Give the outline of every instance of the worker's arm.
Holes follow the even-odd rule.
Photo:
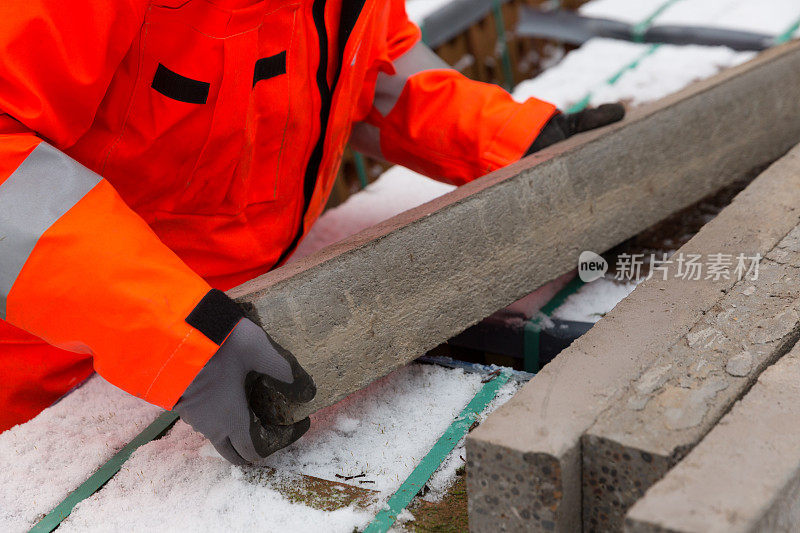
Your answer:
[[[224,440],[214,442],[227,457],[255,459],[250,450],[263,451],[296,436],[293,430],[276,436],[253,431],[253,413],[245,397],[245,376],[259,377],[250,386],[259,398],[272,397],[275,386],[263,380],[273,367],[262,362],[285,359],[265,336],[243,342],[235,331],[249,324],[233,302],[210,286],[164,245],[146,223],[128,207],[108,182],[56,148],[69,148],[89,127],[117,68],[142,25],[146,0],[109,1],[103,0],[30,0],[0,3],[0,318],[64,349],[93,355],[96,370],[113,384],[156,405],[171,409],[190,385],[198,380],[181,412],[187,414],[198,428]],[[226,383],[224,376],[233,376],[240,389],[220,395],[203,382]],[[227,411],[227,418],[202,420],[202,413],[217,409]],[[241,448],[236,457],[230,453],[232,441]],[[259,418],[268,420],[268,413],[259,412]],[[288,378],[307,392],[307,386]]]
[[[362,122],[356,124],[351,140],[355,148],[369,155],[397,163],[434,178],[459,185],[514,162],[531,152],[541,133],[545,139],[564,138],[560,133],[578,133],[578,129],[567,132],[560,128],[560,114],[554,105],[534,98],[520,104],[499,86],[470,80],[448,66],[425,45],[421,42],[419,29],[407,19],[403,0],[392,0],[388,54],[395,72],[381,71],[374,84],[368,84],[366,90],[374,93],[372,110]],[[601,124],[598,117],[581,123]],[[604,112],[611,121],[621,118]],[[594,115],[596,110],[587,110],[588,115]],[[547,143],[540,141],[539,148]],[[617,106],[617,116],[622,106]]]

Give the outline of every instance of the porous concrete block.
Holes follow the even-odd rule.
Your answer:
[[[583,436],[582,445],[583,522],[585,531],[620,531],[627,511],[638,499],[709,432],[735,401],[741,397],[765,368],[786,353],[797,342],[800,331],[800,269],[763,259],[756,280],[742,279],[677,343],[664,347],[650,367],[628,387],[615,403],[606,410]]]
[[[630,510],[625,521],[625,531],[636,533],[667,532],[696,533],[795,532],[800,522],[800,398],[800,347],[795,346],[792,351],[764,372],[752,388],[691,452],[645,494]]]
[[[338,400],[421,355],[499,309],[574,268],[579,254],[586,249],[602,252],[721,187],[778,158],[800,139],[800,114],[794,89],[800,82],[800,44],[771,50],[752,63],[732,69],[717,78],[634,113],[621,123],[574,138],[485,177],[310,256],[276,270],[230,291],[231,296],[251,307],[258,320],[274,338],[294,353],[318,383],[317,400],[294,410],[297,419]]]
[[[581,529],[581,480],[580,437],[607,408],[615,403],[634,379],[642,375],[661,354],[685,335],[734,285],[734,280],[703,280],[674,283],[654,278],[640,285],[632,294],[528,383],[512,400],[492,414],[467,440],[470,526],[473,531],[576,531]],[[681,249],[681,253],[766,254],[798,224],[800,193],[800,148],[796,148],[765,172]],[[769,66],[783,63],[772,52],[732,74],[735,79],[717,80],[697,94],[692,92],[681,97],[701,100],[697,107],[675,104],[663,123],[653,120],[654,129],[665,123],[685,123],[690,130],[694,121],[688,114],[707,104],[723,102],[734,95],[748,93],[761,112],[770,107],[762,91],[771,91],[763,83],[771,76],[776,84],[786,75],[785,66],[773,71]],[[717,152],[694,178],[717,171],[729,163],[728,157]],[[634,154],[625,147],[609,145],[608,149],[618,155],[623,166]],[[652,154],[653,171],[657,173],[664,151]],[[681,168],[681,162],[673,162],[673,168]],[[692,178],[685,183],[691,189]]]

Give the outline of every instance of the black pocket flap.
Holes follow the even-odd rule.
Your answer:
[[[273,56],[260,59],[256,62],[254,71],[253,86],[259,81],[269,79],[286,73],[286,50]]]
[[[205,104],[207,100],[210,87],[210,83],[195,80],[180,75],[172,71],[159,62],[158,67],[151,86],[155,90],[163,95],[175,100],[187,103],[198,104]]]

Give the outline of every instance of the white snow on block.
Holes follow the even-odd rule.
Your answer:
[[[593,105],[614,101],[626,101],[634,105],[657,100],[682,89],[697,81],[711,77],[723,70],[745,62],[756,56],[755,52],[737,52],[725,47],[682,46],[662,45],[653,54],[644,58],[636,68],[626,71],[614,85],[605,84],[593,89],[591,103]]]
[[[40,518],[61,502],[65,496],[76,488],[155,419],[162,410],[128,394],[108,383],[99,376],[93,376],[81,387],[28,422],[14,427],[0,434],[0,459],[2,466],[0,489],[0,531],[7,532],[27,531]]]
[[[710,77],[725,69],[742,63],[754,57],[754,52],[737,52],[725,47],[681,46],[663,45],[650,55],[645,55],[652,45],[630,43],[606,39],[592,39],[582,47],[568,54],[563,61],[534,79],[520,83],[512,95],[520,102],[532,96],[552,102],[562,109],[567,109],[591,93],[590,105],[598,105],[606,102],[625,101],[634,105],[656,100],[680,90],[694,82]],[[608,84],[609,79],[638,58],[642,59],[635,68],[628,70],[612,85]]]
[[[240,531],[257,529],[268,531],[340,531],[348,533],[365,525],[401,484],[481,386],[481,376],[433,366],[412,365],[401,369],[339,403],[312,416],[312,429],[300,441],[265,460],[263,465],[275,468],[281,475],[304,474],[378,491],[374,506],[367,510],[354,506],[327,512],[289,502],[273,485],[252,483],[246,470],[230,465],[218,456],[208,442],[180,421],[167,436],[140,448],[113,479],[99,492],[79,505],[61,527],[65,531],[153,530],[164,531]],[[446,488],[462,461],[459,456],[464,451],[458,448],[444,466],[445,478],[434,478],[433,486]],[[511,382],[503,388],[492,409],[509,399],[518,385]],[[365,477],[344,481],[335,475],[350,476],[363,473]]]
[[[636,286],[634,282],[621,283],[606,279],[599,279],[582,286],[575,294],[570,295],[564,303],[556,309],[552,316],[557,319],[596,323],[634,290]]]
[[[602,86],[617,72],[646,52],[648,45],[633,43],[610,39],[592,39],[579,48],[567,54],[563,60],[534,79],[525,81],[517,85],[513,93],[515,100],[523,102],[530,97],[534,97],[551,102],[561,109],[566,109],[580,101],[590,92]]]
[[[371,517],[369,513],[350,508],[327,512],[291,502],[273,488],[249,481],[243,470],[219,459],[206,457],[202,451],[208,442],[180,420],[167,436],[140,448],[117,475],[95,496],[81,503],[61,525],[58,531],[157,531],[161,532],[208,531],[237,531],[350,532],[365,525]]]
[[[481,387],[481,375],[432,366],[413,365],[402,369],[356,393],[330,408],[321,411],[312,417],[312,428],[302,440],[268,458],[265,463],[283,472],[294,472],[336,481],[336,474],[350,476],[365,473],[366,479],[375,482],[366,486],[373,490],[394,492],[434,444],[454,419]],[[348,483],[359,486],[360,479]]]
[[[708,26],[778,35],[788,30],[791,24],[800,17],[800,3],[795,0],[679,0],[666,9],[656,20],[656,24]]]

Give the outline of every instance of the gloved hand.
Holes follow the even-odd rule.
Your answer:
[[[576,134],[605,126],[623,119],[625,115],[625,110],[623,105],[619,103],[603,104],[596,108],[588,108],[576,113],[565,114],[559,113],[553,116],[543,128],[539,135],[526,153],[527,156],[551,145],[564,140]]]
[[[255,462],[296,441],[307,431],[310,425],[309,418],[290,425],[289,406],[295,402],[306,403],[316,395],[316,387],[310,375],[300,367],[294,356],[274,342],[263,329],[248,319],[242,318],[215,354],[197,375],[174,408],[182,419],[207,438],[224,458],[236,465]]]

